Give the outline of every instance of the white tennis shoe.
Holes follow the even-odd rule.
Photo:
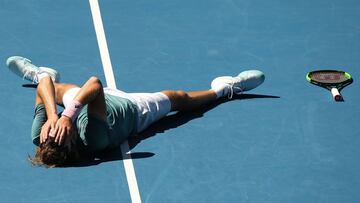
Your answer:
[[[245,91],[248,91],[257,87],[264,82],[265,76],[263,72],[256,70],[249,70],[247,71],[241,72],[238,76],[234,77],[230,76],[224,76],[218,77],[213,80],[211,84],[212,89],[223,89],[222,95],[225,96],[226,94],[230,100],[232,98],[234,94],[240,94]]]
[[[38,67],[33,64],[32,63],[29,59],[19,56],[12,56],[7,59],[6,63],[8,67],[12,72],[21,77],[34,83],[39,83],[39,75],[43,73],[47,73],[55,83],[60,81],[60,75],[56,70],[46,67]]]

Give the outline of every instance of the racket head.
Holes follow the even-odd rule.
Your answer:
[[[313,84],[327,89],[330,90],[333,88],[337,88],[339,91],[346,86],[352,83],[354,81],[353,80],[350,74],[346,72],[342,71],[334,70],[316,70],[318,71],[313,71],[309,72],[306,76],[307,81],[308,81]]]

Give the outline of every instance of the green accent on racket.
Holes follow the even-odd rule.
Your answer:
[[[353,82],[353,80],[350,74],[346,72],[342,71],[334,70],[318,70],[316,71],[312,71],[308,73],[307,72],[306,78],[310,83],[324,88],[329,90],[332,94],[335,101],[344,101],[342,96],[339,92],[345,87]]]

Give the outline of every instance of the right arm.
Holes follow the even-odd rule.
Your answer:
[[[55,126],[58,119],[56,102],[55,95],[55,90],[53,82],[50,77],[43,77],[45,78],[41,79],[38,85],[37,89],[37,93],[38,95],[36,103],[43,103],[45,107],[46,115],[47,119],[43,126],[41,127],[40,138],[40,143],[44,142],[47,138],[49,133],[56,128],[55,127]]]
[[[88,106],[88,113],[93,115],[102,120],[106,121],[106,108],[103,87],[100,80],[95,77],[90,77],[86,83],[82,87],[73,100],[79,102],[83,106],[87,104]],[[55,141],[60,144],[63,144],[67,136],[71,136],[72,126],[72,118],[62,115],[60,119],[57,122],[55,128],[56,135]]]

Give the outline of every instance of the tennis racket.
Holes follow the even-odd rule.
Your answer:
[[[342,96],[339,92],[345,87],[353,82],[353,80],[350,74],[346,72],[342,71],[332,70],[319,70],[317,71],[313,71],[308,73],[306,76],[307,81],[308,81],[313,84],[327,89],[331,92],[333,97],[335,101],[344,101]]]

